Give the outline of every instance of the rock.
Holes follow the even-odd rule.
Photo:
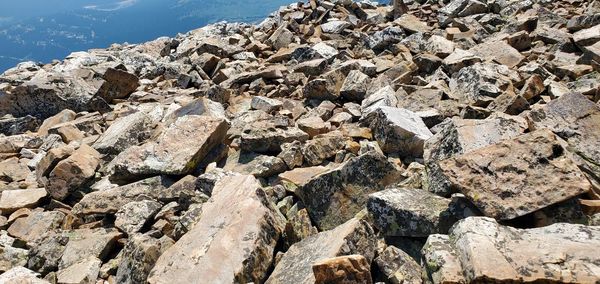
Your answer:
[[[116,275],[116,281],[119,283],[142,283],[146,281],[148,275],[161,254],[171,246],[173,245],[173,241],[165,237],[158,239],[153,238],[147,235],[137,234],[133,234],[129,239],[124,248],[122,258],[119,263]]]
[[[96,258],[89,258],[81,261],[57,272],[57,277],[58,283],[88,284],[92,284],[96,283],[102,262],[102,261]]]
[[[474,217],[460,221],[452,229],[449,236],[431,235],[424,249],[424,257],[427,261],[426,265],[427,275],[432,275],[433,283],[447,283],[451,281],[471,283],[481,281],[492,281],[496,282],[513,281],[521,282],[540,281],[576,282],[583,283],[596,281],[598,277],[595,261],[598,257],[594,252],[594,247],[598,246],[600,230],[596,227],[562,223],[540,228],[522,230],[500,225],[490,218]],[[490,259],[498,260],[491,263]],[[459,272],[465,270],[464,274]]]
[[[132,202],[123,205],[116,214],[115,227],[129,235],[139,232],[146,223],[153,218],[156,213],[162,208],[161,204],[155,201],[149,200],[142,201]]]
[[[27,166],[19,162],[19,158],[11,158],[0,162],[0,181],[11,182],[16,182],[23,181],[27,178],[30,173],[30,171]]]
[[[71,155],[57,164],[48,176],[48,181],[46,189],[51,197],[57,200],[62,200],[68,197],[71,193],[87,183],[94,177],[96,170],[99,166],[100,162],[100,154],[92,148],[84,144]]]
[[[388,85],[367,96],[361,103],[361,108],[362,116],[365,116],[374,111],[378,108],[386,106],[389,107],[396,107],[398,103],[398,98],[396,95],[396,93],[392,87]]]
[[[600,180],[600,150],[594,141],[599,141],[600,135],[595,129],[600,126],[600,106],[587,99],[583,95],[575,93],[570,93],[552,101],[543,107],[534,109],[527,115],[527,117],[531,130],[546,128],[550,129],[556,134],[567,141],[569,145],[568,149],[574,154],[579,165],[584,168],[586,173],[594,176],[596,180]]]
[[[47,177],[59,162],[69,157],[76,149],[72,146],[65,146],[54,148],[49,150],[46,154],[38,163],[36,167],[36,177],[39,184],[44,185],[48,182]]]
[[[38,284],[47,284],[51,283],[38,277],[40,275],[24,267],[16,267],[0,275],[0,283],[17,283]]]
[[[283,104],[283,103],[277,100],[269,98],[258,96],[256,96],[252,98],[251,105],[252,109],[259,110],[261,110],[267,113],[272,113],[282,108]]]
[[[44,233],[58,228],[63,221],[65,214],[57,211],[38,212],[32,212],[29,216],[16,219],[8,229],[8,233],[12,236],[29,243],[34,241]]]
[[[166,192],[174,182],[168,178],[158,176],[122,186],[94,192],[85,195],[73,208],[72,213],[80,216],[94,214],[114,214],[125,205],[130,202],[154,199],[158,199],[160,195]]]
[[[421,274],[421,266],[406,253],[400,249],[393,246],[388,246],[374,261],[376,264],[378,269],[381,273],[384,281],[391,283],[410,283],[417,284],[422,283]]]
[[[303,158],[301,150],[302,144],[298,141],[294,141],[294,142],[281,145],[281,153],[277,157],[284,161],[288,168],[291,169],[302,166],[303,162]]]
[[[321,29],[324,33],[328,33],[337,34],[342,33],[345,29],[350,27],[352,25],[351,24],[345,21],[333,20],[335,21],[330,21],[321,25]]]
[[[367,205],[369,212],[373,217],[375,221],[375,226],[386,236],[419,237],[426,237],[429,235],[439,233],[447,233],[448,230],[457,220],[449,210],[450,200],[440,197],[421,189],[399,188],[391,188],[370,195]]]
[[[406,31],[410,33],[424,33],[429,32],[433,29],[430,27],[425,23],[419,20],[420,19],[414,16],[415,15],[408,14],[404,14],[398,18],[393,21],[396,23],[402,28]]]
[[[358,70],[352,70],[345,79],[340,90],[340,95],[345,99],[350,101],[361,102],[364,98],[367,92],[368,86],[370,81],[370,77]]]
[[[273,252],[283,225],[273,210],[257,180],[250,176],[234,176],[225,178],[218,183],[213,190],[211,198],[203,207],[203,212],[198,223],[175,244],[166,251],[157,261],[148,278],[148,283],[185,282],[193,282],[200,277],[220,282],[258,282],[265,278],[267,271],[272,263]]]
[[[401,28],[395,27],[388,27],[384,29],[373,34],[366,39],[367,45],[370,48],[376,51],[380,51],[393,45],[400,42],[405,36],[404,32]]]
[[[321,284],[330,283],[344,283],[348,284],[357,283],[369,284],[373,283],[370,270],[370,264],[362,255],[350,255],[346,256],[343,256],[317,261],[312,267],[315,277],[315,283]]]
[[[43,122],[39,128],[37,132],[40,135],[47,135],[49,129],[57,125],[71,121],[75,120],[76,114],[73,110],[66,109],[53,116],[46,119]]]
[[[38,189],[10,190],[6,190],[2,191],[0,198],[0,209],[4,214],[13,212],[21,208],[31,208],[36,206],[40,200],[46,197],[47,193],[45,189],[40,188]]]
[[[502,94],[505,88],[513,82],[517,82],[521,79],[515,71],[508,68],[507,66],[490,63],[476,63],[463,68],[452,76],[449,86],[453,94],[459,101],[459,102],[475,106],[485,107],[494,100],[494,98]]]
[[[469,50],[471,52],[477,56],[487,60],[491,60],[509,67],[511,68],[517,66],[525,57],[519,53],[519,51],[514,48],[504,41],[490,41],[478,45]]]
[[[303,118],[297,120],[297,127],[308,134],[310,138],[312,138],[320,134],[325,133],[329,131],[329,127],[327,125],[323,120],[323,119],[317,116],[311,116]]]
[[[136,90],[139,85],[139,81],[138,77],[132,74],[122,70],[112,68],[108,68],[103,76],[104,82],[96,94],[96,96],[101,98],[108,102],[109,102],[115,99],[121,99],[125,98]]]
[[[405,157],[421,157],[423,154],[423,143],[433,135],[423,122],[421,118],[411,111],[402,108],[384,107],[380,107],[369,114],[366,118],[374,135],[382,150],[386,153],[398,153]]]
[[[227,171],[230,171],[248,175],[253,175],[256,177],[268,177],[273,176],[285,171],[287,167],[284,161],[277,157],[262,155],[250,152],[240,151],[230,155],[227,159],[227,161],[223,169]]]
[[[92,146],[96,150],[101,153],[106,154],[116,155],[130,147],[137,145],[149,138],[151,134],[149,130],[151,126],[151,118],[145,113],[140,111],[133,114],[122,117],[113,122],[110,126],[96,141]]]
[[[29,131],[34,132],[38,129],[39,125],[39,121],[33,116],[27,115],[27,116],[16,118],[8,118],[0,119],[0,133],[9,136],[21,134],[25,133]]]
[[[328,159],[333,157],[341,150],[346,146],[346,138],[338,133],[334,134],[329,134],[318,136],[315,138],[306,142],[301,151],[305,162],[309,165],[314,166],[319,165]]]
[[[470,66],[474,64],[482,61],[481,58],[472,53],[472,52],[457,48],[451,54],[444,58],[442,62],[446,70],[450,71],[452,73],[458,72],[460,70],[464,67]]]
[[[598,24],[594,26],[583,30],[581,30],[573,34],[573,39],[576,44],[580,46],[587,46],[592,45],[597,42],[600,41],[600,24]]]
[[[179,118],[165,130],[155,141],[151,141],[139,146],[133,146],[124,151],[113,160],[113,179],[129,179],[146,176],[164,174],[180,175],[190,173],[211,150],[222,142],[229,127],[226,121],[205,116],[190,115]]]
[[[373,259],[376,242],[374,238],[374,232],[367,222],[356,219],[352,219],[332,230],[319,233],[308,237],[290,247],[275,267],[275,269],[265,283],[267,284],[290,283],[315,283],[316,279],[312,269],[313,264],[318,261],[339,256],[358,254],[364,256],[368,263]]]
[[[566,143],[548,130],[540,130],[505,141],[444,160],[439,163],[441,170],[448,178],[453,187],[457,188],[464,194],[487,216],[502,220],[512,219],[535,211],[564,200],[583,194],[591,189],[591,185],[572,159],[566,148]]]
[[[70,235],[68,231],[50,231],[45,233],[36,240],[28,244],[30,247],[29,259],[27,263],[27,267],[43,274],[49,273],[58,269],[58,265],[65,249],[65,247],[69,240]]]
[[[452,118],[443,128],[424,144],[424,157],[427,173],[429,191],[442,196],[449,196],[452,192],[449,181],[442,173],[439,167],[438,162],[449,158],[500,142],[501,141],[517,137],[525,132],[527,128],[527,123],[523,120],[510,117],[499,116],[481,120]]]
[[[9,270],[15,267],[24,266],[27,264],[29,251],[25,249],[4,245],[0,245],[0,272],[4,272]]]
[[[393,182],[398,175],[397,169],[380,154],[374,152],[370,152],[351,159],[347,162],[333,169],[312,178],[295,192],[303,202],[316,225],[322,230],[328,230],[340,225],[353,217],[366,206],[368,194],[381,190],[386,186]]]
[[[286,129],[278,128],[273,129],[249,128],[245,130],[241,137],[240,149],[261,153],[270,152],[280,152],[280,145],[286,143],[290,143],[295,141],[304,142],[310,138],[308,134],[295,127],[287,127]]]
[[[79,130],[75,125],[71,124],[67,124],[56,128],[56,133],[60,135],[63,141],[68,144],[74,141],[80,141],[84,139],[85,137],[85,133]]]
[[[320,42],[311,47],[312,52],[319,57],[322,58],[329,60],[333,58],[339,54],[337,48],[331,46],[324,42]]]
[[[286,182],[294,184],[296,186],[302,186],[311,180],[312,178],[317,176],[322,173],[327,172],[329,168],[322,166],[315,166],[311,167],[306,167],[298,168],[279,174],[279,179]]]
[[[270,45],[276,50],[287,47],[290,43],[292,43],[294,36],[294,34],[287,29],[286,29],[284,25],[283,25],[276,30],[275,30],[271,36],[265,43]]]
[[[78,229],[70,232],[69,240],[65,247],[64,251],[59,264],[59,270],[62,270],[80,262],[80,260],[90,258],[97,258],[104,261],[109,254],[110,254],[117,241],[122,235],[116,229]]]

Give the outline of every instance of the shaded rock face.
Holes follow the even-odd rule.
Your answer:
[[[565,142],[547,129],[537,131],[506,141],[445,160],[440,163],[440,168],[450,181],[452,185],[457,188],[464,194],[487,216],[503,220],[512,219],[535,211],[550,205],[585,193],[591,189],[591,185],[572,159]]]
[[[424,248],[424,258],[427,259],[426,269],[436,283],[451,281],[471,283],[481,281],[496,281],[501,282],[518,281],[529,282],[534,281],[591,283],[598,280],[596,255],[593,248],[599,243],[597,227],[569,224],[555,224],[548,227],[522,230],[500,225],[491,218],[473,217],[461,221],[452,228],[449,237],[432,234]],[[491,258],[497,261],[488,262]],[[530,246],[534,242],[536,246]]]
[[[162,254],[148,277],[148,283],[194,282],[194,279],[205,278],[220,282],[259,282],[265,279],[267,270],[271,265],[275,246],[279,238],[283,225],[267,200],[264,192],[254,177],[248,176],[236,176],[225,178],[218,183],[213,190],[211,198],[203,207],[203,212],[197,224],[174,245]]]
[[[113,44],[109,48],[78,52],[48,64],[24,62],[0,75],[0,274],[0,283],[487,283],[548,282],[595,283],[600,277],[596,253],[600,215],[600,42],[600,1],[495,0],[399,1],[322,1],[310,0],[280,8],[258,24],[220,23],[141,44]]]
[[[357,213],[363,209],[367,201],[367,195],[380,190],[397,179],[398,172],[394,165],[387,161],[384,156],[375,152],[370,152],[352,159],[339,167],[314,177],[302,187],[296,190],[296,194],[300,196],[310,215],[320,229],[325,230],[332,229],[350,219]]]

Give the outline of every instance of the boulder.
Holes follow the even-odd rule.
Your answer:
[[[49,174],[46,189],[51,197],[57,200],[62,200],[68,197],[73,192],[80,189],[94,177],[96,171],[100,164],[100,153],[85,144],[80,146],[80,148],[76,150],[67,158],[58,162]]]
[[[131,235],[140,231],[145,224],[155,216],[162,207],[160,203],[150,200],[145,200],[141,201],[136,201],[125,204],[115,214],[116,218],[115,223],[115,227],[126,233],[127,235]]]
[[[421,189],[401,188],[391,188],[370,195],[367,205],[369,212],[373,217],[375,225],[384,236],[417,237],[426,237],[429,235],[439,233],[447,233],[449,228],[457,221],[456,217],[450,212],[450,199],[443,198]]]
[[[441,161],[439,165],[443,173],[449,180],[452,186],[458,189],[464,194],[487,216],[502,220],[507,220],[528,214],[548,206],[585,193],[591,189],[591,185],[572,159],[565,142],[550,131],[546,129],[519,136],[511,140],[504,141]]]
[[[595,25],[595,26],[575,32],[573,35],[573,39],[576,44],[580,46],[587,46],[592,45],[599,41],[600,41],[600,24]]]
[[[41,279],[39,274],[24,267],[15,267],[5,272],[0,275],[0,283],[17,283],[38,284],[48,284],[51,282]]]
[[[266,278],[267,272],[272,263],[275,246],[280,236],[283,224],[268,201],[265,194],[255,177],[239,175],[225,178],[217,183],[208,202],[203,207],[203,212],[195,226],[161,256],[152,270],[148,278],[148,283],[193,282],[200,278],[223,283],[244,282],[261,282]]]
[[[345,99],[350,101],[361,102],[364,98],[367,92],[369,85],[370,77],[359,70],[351,70],[348,74],[344,81],[340,90],[340,95]]]
[[[9,136],[16,135],[25,133],[29,131],[34,132],[38,129],[39,125],[39,120],[33,116],[27,115],[27,116],[15,118],[12,117],[0,119],[0,133]]]
[[[483,120],[453,118],[444,124],[443,128],[424,144],[424,157],[427,174],[429,191],[442,196],[449,196],[452,192],[450,185],[447,179],[441,172],[438,162],[460,154],[465,153],[509,139],[513,138],[522,134],[526,131],[527,127],[526,121],[518,118],[500,115]]]
[[[102,264],[102,261],[96,258],[89,258],[80,261],[66,268],[62,269],[57,272],[57,279],[58,283],[89,284],[95,284]]]
[[[516,66],[523,61],[525,57],[517,50],[504,41],[487,41],[489,42],[482,43],[468,50],[475,55],[480,57],[486,60],[494,61],[509,67],[512,68]]]
[[[321,29],[324,33],[328,33],[337,34],[342,33],[345,29],[350,27],[352,25],[346,21],[334,20],[320,25]]]
[[[129,73],[125,71],[113,68],[108,68],[105,72],[102,77],[105,81],[98,90],[98,92],[94,95],[103,99],[107,102],[110,102],[114,99],[121,99],[125,98],[135,91],[139,85],[139,81],[138,77],[133,74]]]
[[[397,283],[418,284],[423,283],[421,276],[421,267],[412,257],[402,250],[393,246],[388,246],[374,261],[383,279],[387,283]]]
[[[117,244],[117,240],[123,235],[116,230],[100,228],[101,229],[79,229],[71,231],[69,235],[69,240],[65,247],[65,248],[59,263],[59,271],[78,263],[83,259],[93,258],[97,258],[104,261],[109,255]]]
[[[175,243],[167,237],[162,237],[160,240],[147,235],[137,234],[133,234],[128,240],[124,247],[121,259],[118,265],[116,276],[115,276],[117,283],[131,284],[136,283],[142,283],[146,282],[147,277],[161,254]]]
[[[46,232],[59,228],[66,214],[56,211],[46,211],[48,212],[33,211],[28,216],[19,218],[14,221],[7,230],[10,235],[21,240],[29,243],[34,241],[42,236]]]
[[[413,112],[402,108],[386,107],[381,107],[368,114],[365,120],[368,122],[374,136],[381,148],[386,153],[398,153],[404,157],[422,157],[423,153],[423,147],[424,143],[427,139],[431,138],[432,134],[419,116]]]
[[[309,139],[309,135],[296,127],[278,128],[274,128],[265,129],[252,127],[254,128],[248,128],[241,134],[240,148],[244,150],[260,153],[271,152],[277,153],[281,151],[280,146],[285,143],[290,143],[295,141],[304,142]]]
[[[399,176],[399,172],[392,163],[388,162],[384,155],[374,152],[369,152],[360,156],[353,158],[333,169],[313,177],[295,192],[303,202],[316,225],[322,230],[332,229],[350,219],[363,209],[367,202],[368,194],[379,191],[396,180]]]
[[[133,114],[122,117],[114,121],[98,139],[94,143],[92,147],[101,153],[105,154],[116,155],[130,147],[137,145],[149,138],[151,134],[151,119],[145,112],[140,111]]]
[[[229,127],[226,121],[205,116],[190,115],[179,118],[165,129],[156,141],[151,141],[139,146],[133,146],[122,152],[112,161],[112,179],[119,180],[128,180],[141,177],[164,174],[181,175],[192,172],[209,152],[223,141]]]
[[[237,151],[234,153],[229,155],[223,169],[227,171],[230,171],[248,175],[253,175],[256,177],[268,177],[276,175],[287,170],[287,166],[283,160],[277,157],[265,155],[244,151]]]
[[[494,219],[482,217],[471,217],[458,222],[452,229],[449,235],[434,235],[430,236],[423,250],[427,275],[433,283],[442,283],[511,282],[533,282],[537,281],[571,283],[592,283],[598,280],[598,255],[594,252],[600,241],[600,228],[591,226],[562,223],[541,228],[527,229],[518,229],[498,224]]]
[[[362,255],[349,255],[347,256],[341,256],[333,258],[321,260],[314,263],[312,267],[315,278],[315,284],[371,284],[373,283],[370,270],[370,264]]]
[[[373,230],[366,221],[353,218],[335,229],[312,235],[291,246],[279,261],[275,268],[265,283],[268,284],[291,283],[304,284],[315,283],[316,279],[312,267],[315,262],[339,256],[358,254],[364,256],[368,263],[373,259],[376,243]]]

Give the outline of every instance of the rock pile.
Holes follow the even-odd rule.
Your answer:
[[[495,283],[538,282],[597,283],[600,279],[600,23],[600,1],[491,0],[407,1],[384,6],[371,2],[309,0],[283,7],[258,25],[218,23],[172,38],[159,38],[151,42],[78,52],[51,64],[22,63],[0,75],[0,283]]]

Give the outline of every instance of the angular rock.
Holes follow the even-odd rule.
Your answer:
[[[96,283],[102,262],[102,261],[96,258],[91,258],[83,260],[57,272],[57,279],[58,283],[81,284],[92,284]]]
[[[304,142],[310,138],[308,134],[295,127],[289,127],[285,129],[279,128],[271,129],[250,128],[245,130],[241,137],[240,149],[261,153],[270,152],[280,152],[280,145],[296,141]]]
[[[445,160],[456,155],[465,153],[509,139],[516,137],[524,133],[527,128],[525,120],[502,116],[498,116],[482,120],[453,118],[437,133],[424,144],[424,158],[427,171],[428,183],[428,189],[433,193],[444,196],[449,196],[452,192],[449,181],[441,172],[437,161]]]
[[[51,283],[38,277],[41,276],[40,275],[24,267],[16,267],[4,273],[0,274],[0,283],[15,283],[15,284],[19,283],[36,284],[47,284]]]
[[[67,243],[59,264],[59,270],[67,268],[79,262],[80,260],[90,258],[97,258],[104,261],[116,244],[117,240],[123,235],[114,229],[78,229],[71,232]]]
[[[321,25],[321,29],[324,33],[328,33],[337,34],[342,33],[345,29],[350,27],[352,25],[351,24],[345,21],[335,20],[334,21],[330,21]]]
[[[290,247],[275,267],[275,269],[265,283],[268,284],[291,283],[306,284],[315,283],[315,276],[312,270],[313,263],[322,260],[338,256],[357,254],[364,256],[369,263],[373,258],[376,242],[374,238],[374,232],[367,222],[354,218],[330,231],[325,231],[308,237]]]
[[[487,60],[491,60],[509,67],[512,68],[518,65],[525,57],[519,53],[519,51],[514,48],[504,41],[490,41],[478,45],[469,50],[471,52],[477,56]]]
[[[16,219],[7,230],[10,235],[29,243],[34,241],[43,235],[43,233],[59,228],[60,225],[63,221],[65,214],[57,211],[50,211],[48,212],[32,212],[29,216]]]
[[[142,283],[146,282],[147,277],[160,255],[171,246],[174,242],[166,237],[160,239],[156,239],[147,235],[135,234],[129,238],[129,239],[123,250],[123,255],[119,263],[116,275],[116,281],[119,283]]]
[[[139,146],[133,146],[124,151],[113,160],[113,179],[128,179],[153,175],[165,174],[180,175],[190,173],[211,150],[222,142],[229,127],[225,120],[202,116],[190,115],[179,118],[160,135],[155,142],[151,141]]]
[[[39,121],[34,117],[29,115],[24,117],[14,118],[8,118],[0,119],[0,133],[9,136],[15,135],[22,134],[29,131],[33,132],[37,130],[39,126]]]
[[[38,189],[10,190],[6,190],[2,191],[0,198],[0,211],[4,214],[11,213],[21,208],[28,208],[35,207],[41,199],[47,196],[46,189],[40,188]]]
[[[148,278],[148,283],[187,282],[193,282],[201,278],[224,283],[241,282],[258,282],[265,278],[267,271],[272,263],[275,247],[283,226],[280,219],[274,212],[257,180],[251,176],[234,176],[225,178],[219,182],[213,190],[211,199],[203,207],[203,212],[198,223],[175,244],[166,251],[158,260]]]
[[[303,202],[316,225],[322,230],[332,229],[350,219],[363,209],[367,202],[368,194],[379,191],[394,181],[398,176],[397,169],[382,155],[375,152],[370,152],[351,159],[347,162],[333,169],[314,177],[295,191]]]
[[[600,24],[598,24],[593,27],[588,28],[583,30],[581,30],[573,34],[573,39],[575,43],[581,46],[587,46],[592,45],[597,42],[600,41]]]
[[[426,237],[432,234],[441,233],[447,233],[449,228],[458,220],[452,214],[449,209],[450,199],[440,197],[421,189],[399,188],[391,188],[370,195],[367,205],[369,212],[373,217],[375,221],[375,226],[386,236],[417,237]]]
[[[274,99],[268,98],[267,97],[255,96],[254,98],[253,96],[251,103],[251,107],[256,110],[261,110],[267,113],[271,113],[276,111],[282,108],[283,104],[282,102]]]
[[[340,90],[340,95],[347,100],[358,102],[361,102],[364,98],[367,92],[369,81],[370,83],[370,77],[358,70],[352,70],[345,79],[342,86]]]
[[[230,155],[227,159],[227,161],[223,169],[227,171],[230,171],[248,175],[253,175],[256,177],[268,177],[273,176],[285,171],[287,167],[284,161],[277,157],[262,155],[250,152],[240,151]]]
[[[110,126],[96,141],[92,146],[95,149],[100,153],[116,155],[128,148],[137,145],[150,137],[149,129],[150,127],[150,117],[142,111],[120,118],[113,122]]]
[[[452,229],[449,236],[431,235],[424,250],[424,257],[427,261],[426,268],[434,283],[447,283],[453,281],[470,283],[479,282],[533,282],[538,281],[572,283],[592,283],[598,280],[598,255],[594,252],[600,241],[600,231],[598,227],[562,223],[540,228],[522,230],[500,225],[492,218],[474,217],[460,221]]]
[[[384,107],[380,107],[369,114],[366,118],[373,132],[374,136],[381,148],[386,153],[398,153],[405,157],[421,157],[423,154],[423,143],[433,135],[429,130],[420,117],[411,111],[402,108]]]
[[[457,188],[487,216],[502,220],[513,219],[587,192],[591,189],[591,184],[573,161],[567,149],[566,143],[548,130],[539,130],[516,138],[450,158],[439,163],[441,170],[448,178],[453,187]]]
[[[422,283],[421,274],[421,266],[406,253],[400,249],[393,246],[389,246],[373,261],[376,263],[377,267],[384,277],[384,281],[391,283],[398,283],[417,284]]]
[[[51,197],[57,200],[62,200],[68,197],[71,192],[78,190],[82,186],[89,182],[95,175],[96,170],[99,166],[100,162],[100,154],[92,148],[84,144],[71,155],[67,158],[59,162],[49,174],[46,189]]]
[[[320,136],[306,142],[302,148],[302,155],[305,162],[309,165],[314,166],[319,165],[329,158],[333,157],[341,150],[345,147],[346,143],[346,138],[341,135],[337,135],[335,134],[328,134]]]
[[[314,263],[312,267],[315,278],[315,284],[334,284],[338,283],[351,284],[371,284],[373,283],[370,270],[370,264],[362,255],[350,255],[346,256],[342,256],[318,261]]]
[[[115,227],[129,235],[139,232],[146,223],[153,218],[156,213],[162,208],[161,204],[155,201],[149,200],[131,202],[123,205],[116,214]]]
[[[139,81],[138,77],[132,74],[122,70],[112,68],[108,68],[103,76],[104,82],[96,94],[99,97],[103,99],[108,103],[114,99],[121,99],[125,98],[136,90],[139,85]]]

